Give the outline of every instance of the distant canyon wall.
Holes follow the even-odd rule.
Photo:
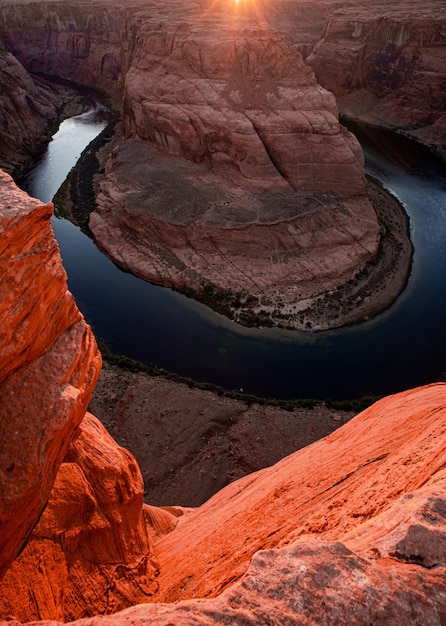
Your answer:
[[[332,0],[316,2],[278,3],[276,9],[270,3],[271,22],[291,39],[302,53],[305,60],[314,70],[319,82],[335,94],[341,113],[369,124],[387,127],[404,133],[433,148],[442,158],[446,159],[446,8],[442,0],[433,0],[428,3],[407,0],[391,3],[381,0],[374,2],[347,2]]]

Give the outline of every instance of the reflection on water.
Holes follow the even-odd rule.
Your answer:
[[[100,252],[80,230],[65,220],[54,219],[54,227],[69,280],[69,286],[79,306],[99,337],[114,351],[186,376],[269,397],[351,398],[369,393],[385,394],[431,381],[446,371],[444,356],[446,352],[446,280],[445,271],[446,229],[445,176],[440,172],[427,176],[414,168],[413,158],[407,159],[407,150],[402,163],[400,147],[386,140],[384,154],[371,144],[367,149],[367,168],[401,199],[408,211],[415,248],[414,265],[408,288],[388,311],[367,323],[339,330],[313,335],[275,329],[248,329],[242,328],[198,303],[172,291],[151,285],[120,270]],[[30,193],[46,201],[52,198],[83,148],[105,126],[93,112],[65,121],[48,147],[48,152],[28,179]]]
[[[69,172],[73,168],[86,146],[105,128],[107,121],[107,111],[100,103],[96,103],[80,115],[64,120],[50,142],[46,151],[42,158],[25,179],[24,186],[29,193],[44,202],[51,201]]]

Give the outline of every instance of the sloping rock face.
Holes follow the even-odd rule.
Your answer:
[[[109,613],[147,600],[157,589],[156,579],[157,569],[143,513],[143,485],[138,466],[130,453],[119,447],[95,418],[88,412],[74,435],[59,471],[48,503],[24,550],[11,566],[0,585],[0,616],[13,615],[24,621],[49,618],[63,620],[75,619],[87,615]]]
[[[275,465],[231,484],[197,509],[187,511],[158,538],[155,547],[160,566],[159,591],[153,598],[165,602],[136,606],[112,616],[98,616],[75,622],[79,626],[128,623],[149,624],[299,624],[372,624],[418,623],[440,626],[446,621],[446,384],[435,384],[383,399],[326,438],[284,459]]]
[[[330,93],[320,88],[308,67],[280,34],[271,30],[255,16],[241,13],[234,18],[229,9],[196,15],[182,11],[159,23],[158,14],[141,25],[130,68],[126,75],[123,120],[124,141],[116,150],[107,164],[97,211],[91,216],[90,227],[98,244],[119,264],[155,283],[200,293],[210,286],[234,301],[247,295],[279,308],[329,289],[355,275],[376,253],[379,237],[377,219],[365,195],[361,151],[355,139],[339,125],[336,104]],[[168,159],[160,158],[147,143],[170,155]],[[144,140],[143,144],[127,140],[132,137]]]
[[[252,556],[258,550],[287,545],[305,535],[315,535],[326,541],[343,541],[344,536],[351,537],[362,525],[379,516],[383,536],[395,529],[394,505],[405,495],[414,493],[432,479],[444,477],[446,458],[446,384],[438,384],[402,393],[382,400],[324,439],[286,458],[273,466],[239,480],[222,490],[196,511],[183,517],[175,530],[156,546],[160,562],[160,601],[216,595],[243,575]],[[409,543],[400,553],[406,556],[396,560],[411,560]],[[386,554],[381,539],[376,546],[380,555]],[[367,550],[373,552],[376,529]],[[445,521],[440,512],[439,523],[443,534]],[[180,534],[185,540],[180,553]],[[419,555],[420,564],[427,557]],[[434,532],[431,540],[436,541]]]
[[[16,187],[9,175],[0,171],[0,306],[2,323],[0,333],[0,448],[0,576],[18,553],[45,506],[59,466],[67,450],[72,434],[84,416],[99,371],[101,359],[94,338],[66,287],[66,277],[50,225],[52,206],[30,198]]]
[[[62,105],[62,100],[53,92],[42,84],[38,84],[11,53],[4,50],[0,37],[0,167],[10,173],[20,171],[29,160],[29,154],[41,141],[46,127],[49,122],[56,122],[58,117],[58,110]]]

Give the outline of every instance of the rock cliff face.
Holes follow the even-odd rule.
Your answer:
[[[130,453],[119,447],[95,418],[88,412],[75,433],[57,474],[48,504],[33,531],[24,550],[15,561],[0,584],[0,615],[14,615],[25,621],[48,618],[63,620],[74,619],[87,615],[109,613],[146,601],[157,589],[156,577],[157,569],[143,511],[143,488],[139,469]]]
[[[52,206],[30,198],[18,189],[7,174],[0,173],[1,230],[0,245],[0,301],[2,324],[0,332],[0,437],[2,443],[0,454],[1,573],[3,573],[22,546],[45,506],[58,468],[74,431],[85,413],[100,367],[100,358],[95,341],[66,286],[66,278],[50,226]]]
[[[274,623],[310,625],[316,623],[351,624],[353,615],[357,624],[419,623],[442,626],[446,617],[446,447],[446,384],[437,384],[405,392],[382,400],[326,438],[261,471],[234,482],[197,509],[184,511],[174,524],[166,518],[170,515],[148,506],[147,516],[160,532],[154,539],[154,551],[159,565],[158,590],[151,599],[159,602],[137,606],[108,617],[93,617],[77,622],[78,626],[132,622],[147,624],[189,623],[193,624],[264,623],[274,614]],[[34,535],[59,513],[49,505]],[[15,617],[23,618],[17,602]]]
[[[434,148],[446,158],[446,124],[444,95],[446,76],[446,42],[444,36],[446,21],[446,7],[441,0],[422,3],[415,0],[402,0],[393,4],[380,0],[376,2],[347,2],[332,0],[320,2],[308,3],[279,3],[277,8],[270,7],[272,23],[294,41],[306,60],[313,68],[319,82],[336,95],[341,112],[351,117],[373,125],[386,126],[409,135]]]
[[[9,175],[0,171],[0,301],[2,324],[0,335],[0,523],[0,578],[0,614],[4,616],[13,612],[25,619],[48,617],[63,619],[118,609],[145,600],[153,591],[152,580],[157,572],[143,510],[143,489],[141,475],[133,457],[115,443],[92,415],[84,416],[100,369],[101,359],[95,340],[67,288],[66,277],[50,225],[53,207],[31,198],[17,188]]]
[[[36,82],[12,54],[4,49],[0,39],[0,167],[10,173],[20,171],[29,161],[29,154],[42,141],[42,137],[49,122],[56,122],[58,117],[58,110],[62,105],[62,99],[44,85]]]

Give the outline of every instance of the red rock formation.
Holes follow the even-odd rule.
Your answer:
[[[265,297],[272,308],[301,301],[305,298],[329,289],[356,273],[365,262],[373,257],[378,235],[376,217],[365,196],[346,197],[341,201],[326,194],[253,194],[209,172],[206,164],[192,164],[175,157],[164,157],[142,141],[126,140],[113,154],[108,162],[98,201],[98,211],[90,215],[90,227],[98,244],[120,265],[155,283],[200,291],[207,282],[225,291],[255,294],[261,302]]]
[[[331,289],[355,276],[376,253],[380,235],[376,216],[366,196],[361,149],[355,138],[340,125],[334,97],[320,86],[298,51],[278,32],[269,27],[262,13],[242,10],[235,15],[228,6],[201,11],[200,7],[173,2],[166,13],[166,6],[133,4],[125,11],[117,5],[98,6],[89,21],[76,5],[44,5],[35,14],[27,3],[18,10],[7,6],[1,13],[5,40],[27,67],[101,86],[123,97],[123,126],[125,138],[139,138],[171,156],[166,160],[152,152],[150,167],[135,142],[126,142],[108,164],[99,213],[94,216],[90,226],[99,245],[119,264],[154,282],[198,292],[209,286],[227,292],[234,302],[238,291],[254,296],[270,310],[309,306],[305,299]],[[18,38],[19,18],[31,25],[26,42]],[[100,37],[96,28],[98,19],[107,25]],[[114,75],[109,74],[106,58],[113,58]],[[125,35],[117,33],[119,20],[126,24]]]
[[[159,532],[155,550],[160,562],[159,591],[153,598],[172,604],[144,604],[108,617],[98,616],[76,622],[77,626],[110,625],[123,623],[154,624],[258,624],[269,623],[310,625],[315,623],[367,625],[373,623],[392,626],[396,623],[442,625],[446,617],[446,384],[436,384],[405,392],[383,399],[331,435],[267,468],[228,486],[196,510],[185,511],[175,527],[171,517],[156,524],[157,510],[148,511]]]
[[[311,9],[305,4],[295,3],[287,20],[283,19],[285,4],[272,11],[272,21],[289,36],[303,53],[305,59],[313,68],[320,83],[335,94],[341,111],[350,117],[376,125],[397,129],[433,147],[445,158],[446,119],[444,113],[444,89],[446,58],[446,48],[443,33],[446,23],[446,8],[442,0],[433,0],[428,3],[407,0],[391,3],[381,0],[371,3],[330,1],[311,2]]]
[[[446,459],[446,384],[437,384],[406,392],[381,400],[329,436],[267,468],[229,485],[194,512],[181,518],[175,531],[156,545],[160,563],[160,591],[157,597],[163,601],[216,595],[243,575],[252,556],[257,550],[287,545],[305,535],[316,535],[324,540],[335,541],[360,535],[361,525],[378,516],[382,534],[388,535],[395,528],[393,511],[397,502],[411,499],[410,494],[423,487],[432,477],[443,476]],[[376,536],[375,530],[367,551],[372,550]],[[440,519],[440,530],[444,533],[444,520]]]
[[[50,225],[52,206],[30,198],[18,189],[7,174],[0,172],[0,308],[2,323],[0,333],[0,414],[0,508],[1,535],[0,540],[0,576],[4,572],[23,544],[45,506],[59,466],[64,456],[73,433],[85,413],[100,367],[100,356],[90,329],[83,319],[66,285],[66,277]]]
[[[125,26],[126,10],[116,2],[108,2],[104,5],[96,4],[93,11],[91,5],[76,2],[72,3],[60,2],[39,3],[17,2],[13,1],[1,6],[0,33],[3,33],[6,46],[29,71],[41,73],[104,89],[119,100],[122,84],[122,78],[126,64],[127,52],[131,46]],[[26,37],[22,36],[26,27]]]
[[[107,613],[146,601],[157,589],[156,577],[157,571],[143,513],[143,486],[138,466],[130,453],[119,447],[95,418],[87,413],[74,435],[58,474],[48,503],[24,550],[15,561],[0,584],[0,615],[12,614],[24,621],[49,618],[63,620],[75,619],[87,615]]]

